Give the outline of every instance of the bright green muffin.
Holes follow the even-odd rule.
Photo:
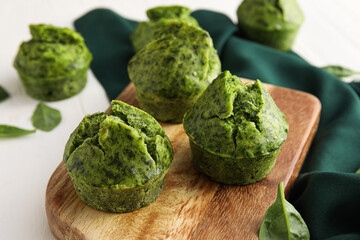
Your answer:
[[[162,7],[157,7],[147,10],[146,14],[148,15],[149,21],[143,22],[139,22],[135,30],[130,37],[130,39],[133,45],[135,52],[137,52],[151,42],[153,35],[154,31],[159,27],[167,23],[168,21],[172,20],[182,21],[186,22],[195,26],[199,26],[195,18],[191,17],[190,14],[191,12],[189,8],[180,6],[160,6]]]
[[[120,101],[113,100],[111,104],[110,114],[96,113],[85,117],[71,135],[66,145],[64,155],[64,162],[79,197],[88,205],[102,211],[123,213],[133,211],[150,204],[157,198],[163,187],[167,171],[173,159],[173,148],[163,129],[155,119],[143,111]]]
[[[206,31],[185,22],[173,21],[169,21],[167,24],[160,27],[154,32],[154,40],[136,54],[130,61],[128,65],[128,71],[130,79],[134,84],[136,92],[136,96],[142,109],[161,121],[174,122],[182,122],[183,115],[193,104],[214,78],[220,73],[221,69],[220,61],[210,36]]]
[[[282,51],[290,50],[294,42],[299,29],[304,20],[303,14],[296,0],[244,0],[240,5],[237,11],[239,29],[247,38]]]
[[[232,75],[228,70],[218,76],[209,86],[190,110],[184,116],[184,129],[190,140],[193,163],[199,171],[207,175],[214,181],[227,184],[246,185],[261,180],[270,172],[274,165],[281,146],[287,137],[288,127],[284,114],[280,111],[267,91],[259,80],[252,84],[243,84],[239,78]]]
[[[92,57],[84,42],[84,40],[80,34],[68,28],[59,28],[49,25],[39,24],[41,25],[30,25],[30,31],[32,36],[31,40],[21,44],[14,62],[14,65],[19,75],[27,94],[33,98],[45,101],[54,101],[68,98],[73,96],[80,92],[85,87],[87,80],[87,71],[91,61]]]

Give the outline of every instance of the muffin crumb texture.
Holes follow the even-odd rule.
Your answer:
[[[155,200],[163,187],[165,176],[173,158],[173,151],[170,141],[161,127],[152,116],[136,108],[119,101],[114,100],[111,105],[110,114],[100,113],[86,116],[72,134],[66,145],[64,156],[64,161],[75,188],[80,198],[87,204],[99,210],[114,212],[129,212],[149,204]]]
[[[33,98],[45,101],[55,101],[64,99],[75,95],[81,91],[86,85],[88,68],[92,59],[92,55],[87,48],[81,35],[73,30],[68,28],[60,28],[50,25],[40,24],[38,25],[30,25],[30,31],[33,39],[21,44],[14,62],[14,66],[18,73],[27,94]]]
[[[147,10],[146,13],[150,21],[139,22],[134,32],[130,35],[130,39],[134,49],[136,53],[152,41],[154,32],[160,27],[166,24],[170,21],[180,21],[188,23],[197,27],[199,27],[197,20],[190,15],[191,12],[189,8],[181,6],[173,6],[163,6],[152,8]]]
[[[174,21],[169,21],[167,24],[160,27],[155,31],[153,40],[136,54],[129,62],[128,67],[128,71],[130,79],[134,84],[137,98],[141,108],[159,120],[169,122],[182,122],[184,113],[189,109],[214,78],[220,73],[221,69],[220,61],[210,36],[207,32],[199,28],[184,22]]]
[[[296,0],[244,0],[237,9],[238,23],[239,28],[242,35],[249,39],[274,48],[283,51],[287,51],[291,49],[297,35],[298,31],[304,20],[304,16]]]
[[[185,114],[184,121],[184,128],[190,140],[194,162],[198,169],[211,177],[216,181],[232,184],[246,184],[250,182],[259,180],[268,174],[275,162],[280,147],[287,137],[288,127],[285,116],[278,108],[268,92],[258,79],[254,84],[243,84],[239,78],[232,75],[228,70],[218,76],[205,91],[194,105],[192,109]]]

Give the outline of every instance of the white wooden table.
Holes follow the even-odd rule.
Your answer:
[[[64,146],[70,134],[85,115],[104,110],[108,107],[109,103],[104,90],[89,70],[88,84],[85,89],[78,95],[69,99],[46,104],[60,110],[62,114],[62,122],[56,129],[50,132],[38,131],[34,134],[23,137],[0,139],[0,239],[8,240],[15,239],[53,239],[48,227],[44,208],[45,191],[48,180],[54,170],[62,160]],[[28,25],[32,23],[47,23],[63,27],[71,27],[74,20],[90,10],[99,7],[110,8],[126,17],[136,20],[146,20],[145,10],[153,6],[178,4],[189,6],[192,10],[201,9],[215,10],[226,14],[236,23],[236,10],[241,0],[196,0],[192,1],[164,0],[153,1],[147,0],[134,0],[130,1],[108,0],[0,0],[0,84],[8,90],[11,95],[10,99],[0,103],[0,124],[10,124],[24,128],[33,129],[30,118],[38,102],[26,95],[12,64],[20,43],[30,38]],[[356,0],[298,0],[306,18],[297,38],[294,51],[314,65],[319,66],[331,64],[343,65],[360,71],[360,17],[359,13],[360,1]]]

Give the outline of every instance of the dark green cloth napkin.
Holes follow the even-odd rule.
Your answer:
[[[210,33],[220,56],[223,70],[229,70],[238,76],[253,79],[259,79],[264,82],[308,92],[318,97],[322,104],[321,118],[319,127],[300,174],[291,192],[290,201],[302,215],[308,226],[311,234],[311,239],[329,239],[333,240],[360,239],[360,174],[354,173],[360,166],[360,102],[359,95],[360,85],[356,83],[348,84],[319,68],[312,66],[293,52],[281,52],[253,42],[243,39],[236,26],[223,14],[203,10],[194,12],[193,16],[197,19],[202,27]],[[84,37],[87,44],[94,57],[91,68],[97,78],[104,87],[110,99],[114,99],[129,82],[127,71],[127,63],[134,53],[129,40],[129,35],[136,26],[136,22],[123,18],[110,10],[97,8],[75,21],[75,27]]]

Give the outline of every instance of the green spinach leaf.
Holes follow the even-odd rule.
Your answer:
[[[323,69],[339,78],[348,77],[355,75],[360,74],[360,72],[355,71],[348,68],[347,68],[340,66],[333,65],[329,65],[321,68]]]
[[[259,235],[259,240],[296,240],[306,240],[310,239],[310,235],[307,227],[304,221],[301,216],[293,206],[288,202],[286,200],[284,196],[283,183],[281,182],[278,186],[278,190],[277,197],[276,201],[269,207],[264,217],[260,228]]]
[[[0,85],[0,102],[4,101],[5,100],[10,97],[9,93]]]
[[[43,131],[50,131],[54,129],[61,121],[61,114],[59,110],[50,107],[41,102],[37,105],[37,106],[32,116],[31,120],[34,127]]]
[[[0,137],[15,137],[30,134],[35,132],[37,130],[30,130],[24,129],[9,125],[1,124],[0,125]]]

